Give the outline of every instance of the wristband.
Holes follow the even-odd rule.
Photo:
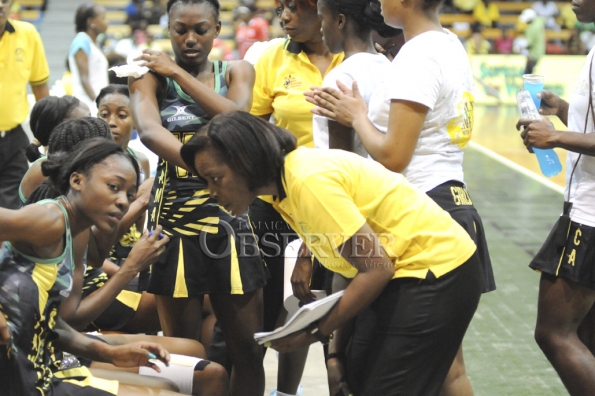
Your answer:
[[[343,352],[334,352],[332,353],[328,353],[326,357],[326,361],[330,360],[335,358],[340,360],[344,360],[346,356],[345,355]]]
[[[311,323],[306,329],[309,333],[313,335],[316,339],[324,345],[328,344],[332,338],[332,334],[328,336],[324,336],[320,331],[318,327],[318,321]]]

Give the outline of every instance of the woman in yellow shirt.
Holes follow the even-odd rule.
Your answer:
[[[389,171],[380,164],[343,151],[296,148],[296,139],[287,131],[242,112],[232,112],[216,116],[205,129],[182,147],[181,155],[187,165],[207,180],[211,196],[233,213],[244,213],[258,195],[275,195],[274,207],[300,236],[325,267],[351,280],[342,298],[327,316],[306,329],[274,342],[272,346],[279,351],[288,351],[319,341],[328,342],[328,335],[370,305],[379,317],[366,368],[363,395],[438,394],[478,304],[481,292],[481,270],[474,243],[465,231],[429,197],[416,189],[401,175]]]

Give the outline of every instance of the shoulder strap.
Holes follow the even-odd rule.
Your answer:
[[[591,57],[589,69],[589,85],[588,94],[589,100],[587,112],[585,118],[583,133],[586,134],[587,130],[589,115],[590,113],[593,122],[595,122],[595,112],[593,106],[593,102],[592,98],[593,92],[592,70],[595,53],[594,52]],[[569,179],[568,189],[567,196],[567,201],[570,201],[570,191],[572,184],[572,180],[578,164],[582,156],[582,152],[578,157],[574,165],[571,173]]]

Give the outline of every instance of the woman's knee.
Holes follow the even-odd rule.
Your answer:
[[[568,335],[562,332],[557,329],[547,325],[538,322],[535,329],[534,333],[534,337],[536,342],[540,348],[546,355],[558,349],[563,347],[565,341]]]

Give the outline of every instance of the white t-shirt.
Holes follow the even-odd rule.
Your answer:
[[[78,32],[71,45],[68,58],[70,70],[72,74],[73,88],[73,95],[88,105],[91,111],[91,116],[96,116],[97,111],[97,107],[94,101],[88,96],[81,83],[79,72],[74,56],[80,49],[88,56],[88,72],[90,83],[95,95],[99,94],[100,90],[109,84],[108,73],[108,62],[105,56],[101,50],[85,32]]]
[[[386,134],[391,100],[404,100],[419,103],[430,108],[426,118],[410,163],[402,173],[413,184],[425,193],[450,180],[464,182],[463,167],[463,148],[469,143],[473,126],[474,114],[473,79],[468,57],[463,46],[456,35],[445,29],[444,32],[431,31],[421,34],[406,42],[393,61],[384,81],[373,94],[369,105],[368,115],[371,122],[381,131]]]
[[[336,81],[338,80],[351,89],[353,81],[357,81],[359,90],[368,106],[373,93],[381,83],[390,66],[390,62],[383,54],[357,53],[347,58],[343,62],[328,73],[324,78],[322,86],[338,89]],[[329,148],[329,141],[328,118],[321,116],[313,115],[313,134],[314,144],[316,148]],[[355,138],[354,147],[357,154],[367,157],[367,153],[356,133]]]
[[[570,186],[570,175],[578,157],[578,153],[568,152],[567,163],[567,173],[565,199],[569,188],[571,200],[573,207],[571,213],[571,220],[595,228],[595,157],[582,155],[579,161]],[[588,110],[589,96],[589,69],[591,60],[595,54],[595,47],[589,53],[587,60],[577,80],[570,98],[568,114],[568,130],[581,133],[584,131],[585,119],[588,113],[587,133],[595,132],[594,121],[591,114]],[[595,106],[595,64],[591,73],[594,87],[592,87],[591,93]]]

